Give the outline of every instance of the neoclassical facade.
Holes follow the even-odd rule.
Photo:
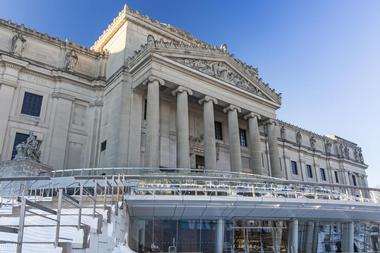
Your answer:
[[[277,119],[276,112],[281,106],[281,95],[261,79],[257,69],[235,58],[224,44],[219,47],[212,46],[173,26],[155,21],[125,6],[90,49],[0,19],[0,208],[10,204],[9,214],[19,221],[17,248],[29,246],[23,240],[24,224],[32,223],[41,230],[47,227],[46,221],[35,222],[33,215],[42,216],[26,206],[48,210],[56,216],[54,248],[67,247],[67,252],[134,252],[279,253],[380,252],[379,189],[368,188],[365,164],[361,148],[355,143],[334,135],[320,135]],[[14,225],[0,211],[0,252],[3,244],[12,243],[3,238],[6,233],[15,233]],[[71,226],[60,223],[61,211],[75,221],[74,229],[60,238],[60,230]],[[74,242],[79,238],[84,238],[81,246]],[[91,226],[84,227],[91,217]],[[123,246],[123,251],[111,250]],[[41,237],[30,243],[41,242]],[[26,211],[31,211],[31,215],[25,216]]]
[[[91,48],[85,48],[68,41],[61,40],[4,20],[0,21],[0,148],[1,161],[14,158],[16,145],[25,140],[31,130],[41,144],[41,161],[56,169],[115,167],[191,168],[249,173],[293,180],[362,186],[367,186],[366,167],[360,147],[349,141],[336,136],[322,136],[277,119],[276,112],[281,106],[281,94],[272,89],[259,77],[258,69],[238,60],[227,50],[227,46],[214,47],[177,28],[153,20],[130,9],[126,6],[107,28]]]

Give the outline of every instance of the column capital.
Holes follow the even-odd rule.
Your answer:
[[[241,112],[241,108],[237,106],[233,105],[230,105],[226,107],[223,109],[223,112],[226,113],[226,112],[235,110],[239,113]]]
[[[205,96],[205,97],[199,100],[198,102],[199,104],[203,104],[205,102],[210,102],[210,101],[214,104],[218,104],[218,103],[217,99],[214,98],[209,96]]]
[[[178,93],[186,92],[189,95],[191,96],[193,93],[191,89],[181,86],[179,86],[174,90],[172,91],[172,95],[175,96],[176,96],[177,92]]]
[[[265,125],[272,125],[277,126],[278,124],[278,122],[274,119],[269,119],[265,121]]]
[[[158,82],[160,86],[161,85],[164,85],[165,83],[166,82],[162,79],[154,76],[149,76],[146,81],[145,80],[143,84],[146,85],[150,84],[148,83]]]
[[[245,118],[246,120],[250,118],[257,118],[259,121],[261,118],[261,116],[259,114],[252,112],[249,113],[244,116],[244,120]]]

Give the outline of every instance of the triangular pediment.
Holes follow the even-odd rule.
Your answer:
[[[162,40],[157,41],[152,36],[148,36],[146,44],[141,46],[141,49],[132,57],[127,60],[127,66],[130,68],[138,62],[142,58],[148,54],[154,53],[162,56],[194,70],[214,78],[266,100],[281,106],[281,96],[272,89],[259,78],[257,69],[250,66],[240,61],[227,52],[226,48],[217,48],[206,45],[177,43],[171,41],[167,42]]]
[[[244,76],[237,71],[231,66],[225,62],[220,60],[198,59],[194,58],[178,57],[171,57],[169,58],[188,67],[210,76],[239,88],[253,94],[268,100],[272,100],[266,93],[253,84]]]

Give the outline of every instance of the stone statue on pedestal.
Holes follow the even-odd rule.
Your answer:
[[[35,135],[34,137],[33,132],[30,132],[29,136],[26,141],[21,143],[16,146],[16,149],[17,153],[15,157],[15,160],[22,160],[29,159],[34,161],[39,162],[40,156],[41,154],[39,142],[37,141]]]

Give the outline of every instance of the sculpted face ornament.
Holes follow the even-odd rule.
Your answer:
[[[147,46],[150,47],[155,47],[155,39],[153,35],[148,35],[147,38]]]
[[[11,53],[17,56],[22,56],[22,52],[23,52],[25,46],[26,40],[22,35],[21,33],[18,33],[13,36],[11,46]]]
[[[75,50],[72,49],[68,51],[65,56],[65,69],[68,71],[72,72],[74,71],[76,66],[78,62],[78,57],[75,51]]]

